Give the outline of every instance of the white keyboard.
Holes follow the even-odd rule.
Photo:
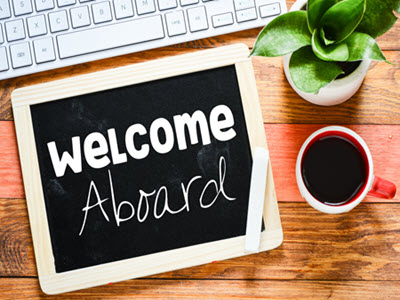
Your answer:
[[[108,1],[98,0],[0,0],[0,80],[100,59],[214,36],[257,27],[264,26],[275,17],[287,11],[285,0],[112,0]]]

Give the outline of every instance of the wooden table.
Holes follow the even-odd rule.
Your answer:
[[[349,213],[341,215],[326,215],[318,212],[302,201],[296,186],[294,169],[297,153],[306,137],[315,130],[327,124],[339,124],[346,125],[360,134],[370,146],[373,155],[377,174],[400,185],[400,21],[392,30],[378,41],[386,56],[395,66],[384,63],[373,63],[361,89],[352,99],[337,107],[319,107],[308,103],[296,95],[285,79],[280,58],[254,58],[253,62],[271,157],[284,233],[284,243],[278,248],[271,251],[215,263],[94,288],[63,295],[61,299],[138,298],[251,298],[255,297],[288,298],[316,297],[320,298],[400,298],[400,193],[394,200],[385,201],[369,198]],[[100,61],[7,80],[0,83],[0,298],[46,298],[39,288],[18,157],[10,99],[11,93],[15,88],[139,62],[240,42],[251,48],[260,29],[256,29]],[[294,1],[288,1],[289,8]]]

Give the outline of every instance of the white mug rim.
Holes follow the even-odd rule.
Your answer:
[[[374,178],[373,162],[371,153],[365,141],[356,133],[352,130],[348,128],[340,126],[327,126],[316,131],[308,137],[302,146],[297,156],[296,169],[296,179],[299,190],[303,198],[314,208],[322,212],[330,214],[338,214],[350,211],[355,207],[366,197],[372,186]],[[301,164],[305,150],[312,140],[317,136],[323,133],[332,131],[333,132],[342,132],[351,136],[359,143],[366,153],[369,169],[367,182],[363,192],[349,203],[336,206],[325,204],[319,201],[309,192],[304,183],[301,172]]]

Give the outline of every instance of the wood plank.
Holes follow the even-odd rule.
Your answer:
[[[26,299],[66,299],[70,300],[79,299],[175,299],[230,299],[234,298],[243,299],[267,298],[272,299],[282,298],[287,299],[302,299],[306,298],[329,299],[397,299],[400,286],[400,281],[344,281],[340,282],[330,281],[271,281],[257,280],[247,281],[225,280],[145,280],[141,279],[122,282],[55,296],[47,296],[40,291],[38,280],[34,278],[5,278],[0,280],[0,299],[21,299],[21,289]]]
[[[25,199],[8,199],[6,200],[0,200],[0,272],[0,276],[8,276],[12,275],[25,276],[32,275],[36,276],[36,270],[32,244],[31,233],[29,225],[27,210]]]
[[[400,217],[398,213],[400,204],[381,204],[363,203],[347,214],[339,215],[329,215],[320,213],[305,203],[279,203],[280,211],[284,233],[284,242],[279,248],[266,252],[176,271],[155,275],[149,278],[178,279],[256,279],[293,280],[297,279],[308,280],[397,280],[400,273]],[[0,276],[37,276],[34,260],[30,232],[24,199],[0,199]]]
[[[381,62],[374,62],[359,92],[351,99],[343,104],[333,107],[322,107],[311,104],[299,97],[291,88],[287,82],[283,73],[281,58],[253,58],[253,63],[256,76],[259,96],[264,122],[269,123],[305,123],[370,124],[400,124],[400,107],[399,103],[400,95],[400,51],[385,51],[388,60],[398,65],[394,66]],[[148,51],[76,66],[0,81],[0,120],[12,120],[11,104],[10,99],[12,91],[16,88],[77,75],[89,73],[116,67],[190,52],[195,50],[188,48],[165,48],[158,50]]]
[[[14,123],[10,121],[0,121],[0,191],[0,195],[4,194],[3,198],[21,198],[25,197],[24,195],[22,177],[18,155],[18,151],[15,133]]]
[[[277,196],[279,201],[303,201],[297,187],[295,176],[295,165],[298,153],[302,144],[309,135],[316,130],[326,125],[286,124],[265,124],[265,129],[269,146]],[[371,150],[374,160],[375,174],[393,182],[400,188],[400,162],[398,158],[400,155],[400,126],[394,125],[350,125],[349,128],[357,132],[365,139]],[[9,121],[0,121],[0,158],[0,198],[24,198],[24,191],[22,181],[13,122]],[[400,194],[399,192],[394,200],[383,200],[371,197],[367,197],[366,201],[375,202],[390,202],[400,200]]]
[[[306,101],[297,95],[288,83],[282,70],[281,58],[253,58],[253,63],[255,71],[261,108],[264,122],[268,123],[337,124],[400,124],[400,107],[399,103],[400,95],[400,52],[385,52],[387,59],[397,64],[396,66],[380,62],[373,62],[361,88],[351,99],[340,105],[329,107],[317,106]]]
[[[275,182],[278,201],[302,201],[296,182],[295,167],[298,153],[304,141],[315,131],[328,125],[280,124],[265,124],[265,128],[268,146],[270,150],[271,159]],[[358,133],[366,142],[371,151],[374,162],[374,171],[375,175],[391,181],[395,183],[400,189],[400,126],[396,125],[350,125],[346,126]],[[400,200],[400,194],[399,192],[393,200],[383,200],[367,196],[366,201],[375,202],[391,202]]]

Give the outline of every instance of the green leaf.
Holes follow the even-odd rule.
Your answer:
[[[376,38],[381,35],[388,31],[395,23],[397,19],[393,12],[394,10],[400,14],[400,0],[367,0],[366,11],[363,19],[355,31],[362,32],[367,34],[374,38]]]
[[[282,15],[274,19],[261,31],[255,43],[252,51],[250,55],[253,56],[263,56],[270,57],[281,56],[292,52],[304,46],[311,44],[311,35],[308,29],[307,22],[307,13],[304,11],[294,11]]]
[[[308,26],[311,34],[318,25],[322,17],[328,9],[340,1],[341,0],[309,0],[307,4],[307,16]]]
[[[320,59],[326,61],[346,61],[349,56],[349,52],[347,44],[344,42],[327,46],[322,43],[320,36],[317,29],[315,29],[312,38],[312,49],[315,55]]]
[[[400,0],[396,0],[398,1],[394,1],[394,10],[398,13],[400,13]]]
[[[311,46],[307,46],[302,48],[301,48],[293,53],[290,60],[289,67],[290,72],[293,82],[297,88],[304,92],[317,94],[320,89],[328,84],[336,78],[339,74],[343,73],[340,67],[334,62],[329,62],[321,60],[313,53]]]
[[[346,39],[357,27],[362,19],[365,11],[366,5],[366,0],[346,0],[338,3],[331,7],[323,16],[321,20],[320,25],[323,30],[324,34],[324,38],[327,45],[333,42],[339,43]]]
[[[386,59],[375,40],[367,34],[363,33],[354,32],[350,37],[346,39],[345,43],[347,44],[349,51],[349,56],[348,61],[357,61],[361,60],[368,59],[379,61],[386,61]]]
[[[320,37],[324,42],[325,45],[329,45],[335,43],[335,41],[328,40],[325,35],[325,33],[323,28],[321,28],[320,31]]]

